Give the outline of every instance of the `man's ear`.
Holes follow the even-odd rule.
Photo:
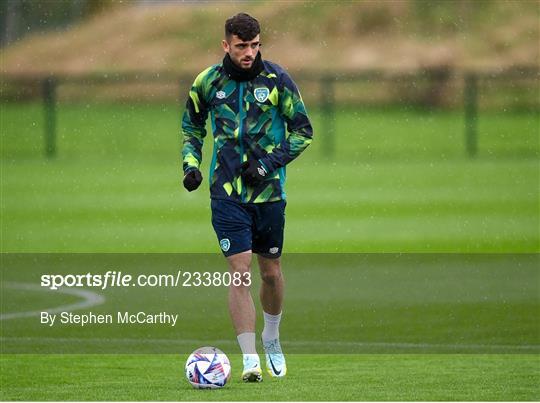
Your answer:
[[[229,44],[226,40],[222,40],[222,44],[223,50],[227,53],[229,52],[230,48]]]

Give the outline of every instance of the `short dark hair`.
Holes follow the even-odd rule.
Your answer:
[[[225,36],[229,39],[233,35],[237,35],[241,40],[246,41],[252,40],[254,38],[260,33],[260,27],[259,23],[256,19],[245,13],[240,13],[236,15],[229,18],[225,23]]]

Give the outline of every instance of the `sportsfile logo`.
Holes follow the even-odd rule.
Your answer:
[[[58,274],[45,274],[41,276],[41,286],[49,288],[51,290],[56,290],[62,287],[96,287],[103,290],[109,287],[130,287],[133,283],[133,276],[129,274],[125,274],[120,271],[108,271],[103,274],[94,274],[90,273],[80,274],[68,274],[64,275]],[[137,276],[136,284],[140,286],[175,286],[179,283],[181,271],[178,271],[175,277],[173,274],[145,275],[141,275]]]
[[[95,274],[91,273],[81,274],[45,274],[41,276],[41,287],[45,287],[51,290],[57,290],[62,287],[95,287],[103,290],[110,287],[130,287],[134,286],[143,287],[191,287],[230,286],[231,284],[235,286],[244,285],[249,286],[251,283],[251,273],[211,272],[192,272],[179,270],[174,274],[142,274],[135,276],[118,271],[108,271],[103,274]]]

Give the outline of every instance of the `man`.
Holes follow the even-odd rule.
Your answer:
[[[274,377],[283,377],[287,370],[279,339],[279,325],[281,317],[284,282],[281,270],[280,258],[282,250],[285,215],[285,166],[298,156],[312,141],[312,128],[298,89],[288,74],[279,65],[261,59],[259,36],[260,30],[258,21],[247,14],[242,13],[228,19],[225,24],[225,39],[221,42],[226,55],[221,63],[211,66],[198,75],[190,91],[182,123],[184,186],[189,192],[197,189],[203,180],[199,167],[207,117],[211,114],[214,142],[214,147],[209,176],[211,198],[212,222],[222,251],[228,262],[231,274],[249,275],[253,252],[257,255],[262,280],[260,296],[264,317],[262,339],[268,372]],[[244,280],[240,286],[231,285],[229,289],[229,310],[243,356],[243,380],[247,382],[260,382],[262,378],[260,361],[255,348],[255,309],[248,282]]]

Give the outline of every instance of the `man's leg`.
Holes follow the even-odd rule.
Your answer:
[[[245,285],[243,281],[239,286],[235,286],[231,283],[229,290],[229,309],[234,328],[237,335],[247,332],[255,333],[255,306],[250,291],[250,287]],[[236,272],[241,274],[243,279],[245,273],[250,273],[251,268],[252,252],[248,251],[227,257],[231,274],[233,277]]]
[[[244,368],[242,376],[243,380],[249,382],[260,382],[262,379],[262,373],[259,358],[256,352],[255,341],[255,306],[250,291],[250,286],[245,284],[244,280],[236,287],[232,282],[229,288],[229,310],[238,341],[243,354],[243,360]],[[246,273],[250,273],[250,269],[252,257],[252,251],[247,251],[227,257],[231,274],[234,279],[234,273],[240,273],[243,280]]]
[[[260,290],[260,299],[264,312],[273,315],[280,315],[282,308],[284,285],[284,281],[281,269],[280,258],[271,259],[258,255],[257,255],[262,282]]]
[[[260,296],[264,317],[264,328],[262,334],[262,340],[265,352],[267,368],[271,376],[276,377],[281,377],[285,375],[287,370],[284,356],[282,352],[279,340],[279,327],[282,309],[284,289],[284,281],[279,257],[271,259],[258,255],[258,260],[262,282],[260,292]]]

